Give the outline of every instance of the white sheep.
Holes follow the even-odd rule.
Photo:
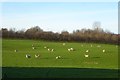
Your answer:
[[[58,57],[57,55],[56,59],[60,58]]]
[[[68,51],[74,51],[74,49],[72,48],[68,48]]]
[[[90,52],[88,51],[90,50],[86,50],[86,53]]]
[[[55,49],[51,49],[52,53],[54,50]]]
[[[47,48],[45,45],[44,48]]]
[[[61,58],[61,56],[57,56],[60,58]]]
[[[69,49],[72,51],[75,49],[71,48]]]
[[[14,50],[14,52],[17,52],[17,50]]]
[[[87,54],[83,55],[86,57],[89,57],[89,55]]]
[[[71,49],[68,49],[68,51],[71,51]]]
[[[49,47],[48,50],[49,51],[50,51]]]
[[[35,58],[37,58],[41,55],[37,54],[36,53]]]
[[[57,56],[56,59],[60,59],[61,57],[62,56]]]
[[[105,49],[103,49],[103,54],[105,51]]]
[[[32,57],[28,54],[26,54],[26,58],[30,58]]]
[[[67,44],[63,43],[63,46]]]
[[[35,47],[32,47],[32,49],[35,49]]]

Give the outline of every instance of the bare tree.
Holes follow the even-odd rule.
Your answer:
[[[103,29],[101,27],[101,22],[97,21],[96,20],[93,24],[93,30],[95,30],[97,32],[103,32]]]

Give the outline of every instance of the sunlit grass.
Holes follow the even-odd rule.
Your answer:
[[[63,46],[63,42],[50,42],[46,41],[24,40],[19,40],[3,39],[2,46],[2,51],[3,57],[2,55],[3,61],[3,67],[59,67],[76,68],[96,68],[113,69],[118,69],[118,47],[116,47],[116,45],[105,44],[86,43],[82,43],[70,42],[72,43],[66,42],[66,45]],[[50,49],[54,49],[53,53],[44,48],[44,46],[46,46],[50,48]],[[85,53],[86,55],[86,50],[89,50],[89,57],[87,58],[84,57]],[[29,58],[28,60],[25,56],[26,54],[30,54],[31,56],[30,60]],[[70,51],[70,52],[66,49],[71,48],[71,47],[75,49],[75,51]],[[40,57],[36,59],[34,56],[35,54],[39,54],[40,56]],[[56,59],[55,57],[57,56],[61,56],[61,59]],[[32,47],[32,45],[33,43],[36,49],[33,50]],[[104,48],[106,51],[104,54],[102,51]],[[18,52],[14,52],[15,49],[19,51]],[[102,47],[97,47],[99,45]],[[83,47],[81,46],[82,44],[83,46]],[[92,48],[91,45],[91,44],[92,44]]]

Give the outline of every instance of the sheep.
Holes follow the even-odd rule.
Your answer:
[[[63,43],[63,46],[67,44]]]
[[[86,58],[90,56],[87,54],[84,55]]]
[[[32,47],[32,49],[35,49],[35,47]]]
[[[37,54],[36,53],[35,58],[37,58],[41,55]]]
[[[60,59],[62,57],[60,56],[56,56],[56,59]]]
[[[28,54],[26,54],[26,58],[30,58],[32,57]]]
[[[74,51],[74,49],[72,48],[68,48],[68,51]]]
[[[75,49],[71,48],[69,49],[72,51]]]
[[[47,48],[45,45],[44,48]]]
[[[61,56],[57,56],[60,58],[61,58]]]
[[[68,51],[71,51],[71,49],[68,49]]]
[[[90,52],[88,51],[90,50],[86,50],[86,53]]]
[[[48,50],[49,51],[50,51],[49,47]]]
[[[14,52],[17,52],[17,50],[14,50]]]
[[[55,51],[53,50],[55,49],[51,49],[51,52]]]
[[[105,51],[105,49],[103,49],[103,54]]]
[[[60,58],[58,57],[57,55],[56,59]]]

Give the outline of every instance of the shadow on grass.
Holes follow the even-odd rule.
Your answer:
[[[22,68],[18,67],[3,67],[2,70],[2,74],[3,78],[118,78],[118,70],[106,69],[92,69],[88,68],[90,69],[86,68],[45,68],[29,67],[20,67]]]

